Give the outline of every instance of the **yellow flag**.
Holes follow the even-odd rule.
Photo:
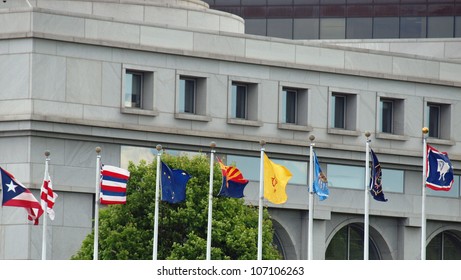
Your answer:
[[[287,198],[286,190],[286,186],[288,182],[292,177],[292,173],[285,167],[272,162],[264,152],[264,197],[269,201],[275,204],[281,204],[286,202]]]

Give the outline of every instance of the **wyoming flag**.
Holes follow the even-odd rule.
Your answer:
[[[288,182],[292,177],[292,173],[285,167],[272,162],[264,152],[264,197],[269,201],[275,204],[281,204],[287,202],[286,186]]]

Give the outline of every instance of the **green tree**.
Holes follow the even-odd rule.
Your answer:
[[[155,197],[156,161],[152,163],[141,162],[136,166],[130,162],[129,169],[131,175],[127,187],[127,205],[113,205],[100,209],[99,230],[99,259],[152,259]],[[158,250],[158,259],[181,259],[198,260],[206,258],[209,179],[209,159],[203,155],[191,157],[183,156],[175,157],[167,155],[163,155],[161,160],[171,167],[186,170],[192,177],[189,181],[186,189],[187,201],[177,204],[170,204],[162,201],[159,205]],[[258,207],[249,206],[244,204],[243,199],[217,197],[221,184],[221,172],[217,164],[214,169],[213,196],[212,246],[211,258],[219,260],[235,260],[256,259],[257,253],[258,218]],[[263,223],[263,259],[280,259],[280,254],[272,243],[273,237],[273,227],[268,211],[264,208]],[[85,238],[79,251],[71,259],[93,259],[93,249],[94,231]]]

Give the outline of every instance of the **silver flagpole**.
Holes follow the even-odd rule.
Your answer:
[[[370,137],[370,132],[366,131],[368,132],[365,132],[366,140],[366,146],[365,169],[365,185],[364,192],[365,190],[364,197],[365,204],[364,207],[364,247],[363,251],[364,255],[364,260],[368,260],[369,258],[369,193],[370,171],[370,167],[369,163],[370,159],[369,158],[370,152],[369,143],[372,141],[368,138]]]
[[[211,243],[212,235],[211,237],[212,231],[212,211],[213,189],[213,182],[214,160],[214,156],[216,144],[215,142],[211,142],[210,145],[211,149],[210,158],[210,171],[209,186],[209,190],[208,211],[208,219],[207,240],[206,260],[210,260],[211,258]]]
[[[42,200],[41,199],[41,205],[43,210],[44,210],[43,219],[43,223],[42,244],[42,260],[46,260],[47,242],[46,236],[47,220],[47,202]],[[49,151],[45,151],[46,160],[45,163],[45,169],[44,178],[40,195],[42,194],[45,181],[49,179],[48,178],[47,173],[48,175],[49,157],[50,153]]]
[[[157,159],[156,178],[155,199],[155,203],[154,222],[154,226],[153,247],[153,260],[157,260],[158,248],[158,227],[159,205],[159,190],[160,178],[161,174],[160,173],[160,169],[161,161],[160,161],[162,145],[158,145],[156,146],[157,152]]]
[[[310,150],[309,155],[310,153],[309,164],[309,190],[308,188],[309,196],[309,208],[308,219],[309,217],[308,224],[308,260],[312,260],[313,258],[313,202],[314,204],[313,195],[313,146],[315,145],[313,142],[316,136],[310,135],[309,138],[311,142],[310,146]]]
[[[260,160],[260,176],[259,197],[259,208],[258,229],[258,243],[257,260],[262,260],[262,240],[263,218],[263,210],[264,188],[264,152],[265,150],[264,145],[267,143],[263,140],[261,140],[260,143],[261,147]]]
[[[96,166],[96,174],[95,195],[95,212],[94,233],[94,245],[93,260],[98,260],[98,239],[99,217],[99,207],[100,185],[100,171],[101,157],[100,153],[102,149],[100,147],[96,147],[95,151],[96,151],[97,155]]]
[[[425,207],[426,187],[427,159],[427,139],[429,130],[426,126],[422,129],[423,137],[423,163],[422,186],[422,199],[421,222],[421,260],[425,260],[426,258],[426,226]]]

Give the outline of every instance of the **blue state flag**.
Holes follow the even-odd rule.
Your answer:
[[[162,166],[161,176],[162,188],[162,201],[166,201],[170,203],[179,203],[184,201],[186,197],[186,186],[188,181],[191,177],[186,171],[179,169],[172,169],[163,162],[161,162]]]
[[[446,152],[440,152],[436,149],[429,145],[427,145],[427,158],[426,162],[427,166],[426,182],[426,186],[434,190],[438,191],[442,190],[445,191],[449,191],[452,186],[454,178],[453,167],[450,161]]]
[[[376,155],[372,149],[370,149],[372,156],[372,166],[370,182],[370,187],[369,185],[371,195],[375,200],[385,202],[389,200],[385,198],[382,187],[382,172],[380,164]]]
[[[326,176],[322,171],[320,166],[316,155],[314,151],[313,153],[313,161],[314,165],[313,168],[314,172],[313,187],[313,192],[317,194],[319,198],[320,201],[322,201],[329,197],[328,181]]]

